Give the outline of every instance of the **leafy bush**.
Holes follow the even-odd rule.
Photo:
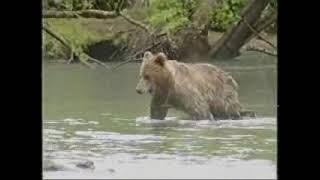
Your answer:
[[[102,10],[111,11],[116,10],[117,7],[120,2],[123,3],[122,8],[126,8],[127,7],[131,4],[131,0],[43,0],[43,5],[45,9],[49,9],[66,10],[77,10],[94,9],[98,9]]]
[[[214,7],[211,13],[210,22],[210,27],[214,30],[219,31],[223,31],[227,30],[230,26],[231,25],[239,21],[240,19],[240,15],[241,11],[244,7],[247,4],[248,0],[225,0],[227,1],[222,1],[217,5],[219,6]]]
[[[43,49],[42,49],[44,57],[48,59],[55,59],[62,58],[67,59],[69,55],[68,54],[68,50],[56,40],[49,35],[44,33],[43,34]]]
[[[161,28],[168,31],[175,32],[179,30],[180,28],[187,27],[191,20],[191,18],[195,10],[198,6],[200,2],[201,1],[195,0],[153,0],[150,2],[149,13],[150,15],[147,20],[153,27],[157,28]]]

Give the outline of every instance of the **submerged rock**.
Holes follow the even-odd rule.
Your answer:
[[[88,160],[83,160],[85,161],[78,162],[76,163],[76,167],[84,169],[94,169],[95,167],[94,168],[94,163],[92,161]]]
[[[115,170],[111,168],[110,169],[109,167],[108,172],[113,173],[115,173]]]
[[[43,163],[43,170],[46,171],[60,171],[68,169],[65,167],[65,166],[57,164],[50,160],[44,160]]]

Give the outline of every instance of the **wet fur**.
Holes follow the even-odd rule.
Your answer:
[[[241,107],[238,98],[237,90],[238,86],[234,79],[227,73],[215,66],[208,64],[201,63],[195,64],[190,64],[179,62],[175,60],[168,60],[162,52],[154,55],[150,52],[146,52],[140,70],[140,80],[137,86],[137,91],[141,91],[144,93],[149,91],[152,95],[150,114],[152,119],[163,119],[166,117],[168,109],[171,107],[183,111],[191,116],[194,120],[211,119],[241,119],[240,113]]]

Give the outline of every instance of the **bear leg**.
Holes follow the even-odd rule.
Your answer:
[[[217,121],[212,113],[209,112],[211,111],[206,111],[208,112],[204,112],[198,113],[200,112],[195,112],[191,113],[191,117],[195,120],[204,120]]]
[[[153,119],[163,120],[166,116],[168,111],[168,108],[164,108],[159,106],[157,107],[151,107],[150,114],[150,118]]]
[[[163,106],[163,104],[161,103],[159,103],[158,99],[154,98],[153,98],[151,103],[150,114],[150,118],[153,119],[163,120],[166,116],[168,111],[168,107],[167,106]]]
[[[217,121],[219,120],[215,119],[213,115],[211,114],[213,113],[209,113],[209,120],[212,121]]]

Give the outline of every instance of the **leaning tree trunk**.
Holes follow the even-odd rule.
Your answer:
[[[247,39],[251,36],[253,32],[252,31],[248,25],[253,26],[259,19],[262,12],[268,4],[269,0],[251,0],[253,1],[249,2],[242,12],[242,20],[238,22],[235,26],[231,27],[218,41],[213,47],[210,52],[210,56],[214,59],[230,59],[239,55],[239,49],[243,46]]]

